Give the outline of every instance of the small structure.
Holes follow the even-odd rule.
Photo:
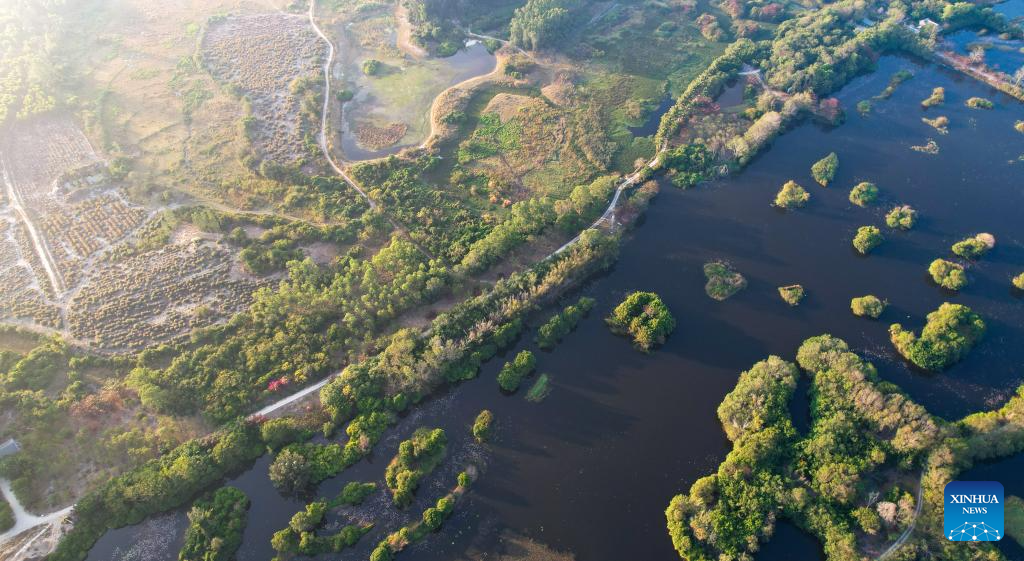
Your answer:
[[[8,456],[20,451],[20,447],[14,439],[10,439],[0,445],[0,458]]]
[[[917,31],[922,31],[927,27],[931,27],[938,28],[939,24],[929,18],[925,18],[918,21]]]

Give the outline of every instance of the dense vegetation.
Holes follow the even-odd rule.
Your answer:
[[[393,502],[402,508],[412,502],[413,495],[421,480],[438,466],[443,459],[446,451],[447,438],[443,428],[430,429],[423,427],[416,430],[410,439],[401,442],[396,455],[387,466],[385,473],[385,481],[392,494]]]
[[[575,21],[574,14],[586,4],[577,0],[528,0],[525,5],[517,9],[511,22],[509,31],[512,43],[529,50],[535,50],[551,46],[561,40],[569,30]]]
[[[917,211],[908,205],[903,205],[895,207],[886,214],[886,222],[887,226],[894,229],[909,230],[916,224],[917,218]]]
[[[854,248],[860,253],[865,255],[869,253],[884,241],[884,237],[879,229],[874,226],[861,226],[858,230],[852,241]]]
[[[210,500],[197,500],[188,514],[189,524],[185,532],[184,543],[179,555],[179,561],[231,561],[242,542],[242,535],[245,527],[249,500],[243,492],[233,487],[223,487],[213,493]]]
[[[15,524],[14,514],[12,509],[5,497],[0,496],[0,533],[6,532],[9,529]]]
[[[425,509],[420,519],[409,524],[390,534],[376,546],[369,557],[370,561],[392,561],[396,554],[410,545],[422,540],[431,533],[439,530],[445,521],[451,516],[458,501],[468,489],[471,479],[467,470],[459,474],[456,487],[452,491],[438,499],[433,507]]]
[[[1019,290],[1024,290],[1024,272],[1012,278],[1012,285]]]
[[[339,495],[327,505],[331,507],[346,506],[356,506],[363,503],[369,496],[375,492],[377,488],[377,484],[373,482],[363,482],[353,481],[346,484]]]
[[[747,286],[747,282],[744,276],[738,272],[732,269],[730,265],[722,261],[713,261],[706,263],[703,267],[703,271],[707,281],[705,286],[705,290],[708,296],[716,300],[722,301],[730,297]]]
[[[587,315],[595,303],[594,299],[582,296],[576,303],[568,306],[560,312],[554,315],[538,329],[535,339],[536,344],[542,349],[549,350],[553,349],[561,339],[573,331],[581,319]]]
[[[674,318],[662,300],[657,294],[650,292],[632,292],[612,312],[606,320],[613,333],[631,336],[636,346],[647,352],[655,346],[663,343],[669,334],[675,329],[676,323]]]
[[[985,235],[977,235],[979,236],[970,237],[953,244],[950,250],[955,254],[966,259],[978,259],[989,251],[992,247],[986,241]]]
[[[957,304],[943,303],[938,309],[928,314],[926,324],[919,336],[903,328],[901,324],[893,324],[890,328],[890,338],[899,353],[920,368],[931,371],[941,371],[961,360],[974,345],[983,337],[986,330],[985,322],[967,306]]]
[[[527,350],[523,350],[511,361],[505,363],[497,376],[498,383],[502,390],[508,392],[512,392],[516,391],[524,379],[534,372],[536,365],[536,359],[532,352]]]
[[[797,284],[795,285],[791,285],[779,287],[778,290],[780,296],[785,302],[791,306],[796,306],[802,301],[805,296],[805,290],[801,285]]]
[[[485,409],[481,411],[475,419],[472,428],[472,433],[476,441],[480,443],[487,442],[492,437],[493,421],[493,415],[491,411]]]
[[[935,259],[930,265],[928,269],[930,275],[935,283],[944,288],[951,290],[960,290],[968,284],[967,276],[962,265],[943,259]]]
[[[860,182],[850,191],[849,198],[850,202],[859,206],[864,207],[871,205],[877,200],[879,193],[877,186],[869,182]]]
[[[338,444],[295,443],[287,446],[278,453],[269,469],[270,479],[274,486],[285,493],[298,494],[306,491],[311,487],[336,474],[359,459],[358,455],[350,453]]]
[[[965,106],[976,109],[991,109],[994,107],[994,103],[987,99],[979,97],[971,97],[965,101]]]
[[[941,105],[945,100],[945,91],[943,87],[935,87],[930,96],[921,102],[922,107],[926,108]]]
[[[273,561],[282,561],[298,554],[305,556],[314,556],[329,552],[338,553],[356,544],[362,536],[372,529],[372,525],[345,525],[336,533],[325,535],[316,531],[324,524],[326,515],[331,507],[326,501],[320,500],[306,505],[305,509],[296,513],[290,520],[288,527],[272,534],[271,545],[278,554]]]
[[[827,187],[829,183],[833,180],[838,170],[839,162],[839,158],[835,152],[831,152],[826,156],[812,165],[811,172],[814,179],[821,185]]]
[[[884,312],[886,306],[886,302],[873,295],[868,295],[861,297],[856,297],[851,300],[851,310],[854,315],[861,317],[868,317],[876,319]]]
[[[773,204],[778,208],[789,209],[803,207],[810,198],[810,194],[802,187],[795,182],[791,180],[786,182],[777,194]]]

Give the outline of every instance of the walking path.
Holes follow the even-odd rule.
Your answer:
[[[907,528],[891,546],[877,558],[877,561],[884,561],[898,549],[908,540],[914,529],[917,521],[921,513],[923,505],[923,481],[924,473],[922,473],[919,482],[919,488],[917,494],[916,506],[914,516]]]
[[[0,535],[0,545],[24,532],[33,528],[59,521],[70,513],[73,506],[41,516],[31,514],[23,507],[14,494],[9,480],[0,478],[0,492],[10,505],[15,517],[15,523],[13,527]]]

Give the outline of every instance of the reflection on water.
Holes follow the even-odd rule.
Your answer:
[[[465,462],[485,464],[481,477],[441,533],[401,553],[404,561],[434,561],[465,558],[472,552],[489,551],[510,531],[582,560],[628,559],[679,561],[665,530],[664,511],[671,497],[716,468],[729,449],[715,410],[742,371],[772,353],[791,360],[802,339],[828,331],[874,361],[884,379],[897,383],[931,411],[950,419],[1003,404],[1024,377],[1024,299],[1014,298],[1008,279],[1024,270],[1023,163],[1014,163],[1024,148],[1013,122],[1024,118],[1023,106],[989,88],[941,69],[883,57],[875,74],[857,80],[839,94],[848,116],[845,124],[833,130],[806,124],[786,134],[738,176],[686,192],[666,185],[611,272],[593,281],[581,291],[598,300],[593,312],[553,353],[538,351],[528,333],[511,351],[483,366],[480,377],[416,408],[375,450],[374,456],[322,485],[319,493],[330,498],[350,480],[382,481],[384,468],[398,446],[417,426],[441,426],[449,433],[451,461],[425,480],[414,507],[398,512],[379,493],[364,510],[341,513],[344,518],[374,517],[381,523],[357,547],[335,558],[366,559],[371,545],[446,491]],[[987,320],[990,332],[965,360],[944,373],[929,376],[912,370],[893,352],[886,329],[894,321],[920,329],[926,315],[945,300],[969,305]],[[650,354],[638,353],[625,339],[611,335],[601,319],[632,290],[658,291],[679,322],[666,345]],[[271,557],[269,534],[283,527],[302,502],[280,498],[267,481],[265,459],[231,483],[248,492],[254,504],[239,561],[264,561]],[[960,294],[947,294],[929,282],[926,271],[932,258],[948,255],[951,243],[982,230],[996,235],[997,249],[969,267],[970,285]],[[502,363],[526,347],[538,353],[538,370],[552,376],[551,396],[537,404],[500,393],[494,379]],[[909,203],[920,211],[920,225],[908,233],[886,231],[887,241],[868,257],[858,256],[849,243],[858,226],[884,223],[884,213],[896,203]],[[724,258],[748,278],[749,287],[724,303],[704,295],[703,262]],[[813,539],[782,524],[761,559],[822,559]],[[790,178],[806,186],[813,196],[806,208],[788,214],[769,206],[778,188]],[[849,298],[870,293],[889,300],[890,306],[878,322],[852,316]],[[469,436],[469,425],[483,407],[494,411],[497,435],[494,444],[478,448]],[[839,153],[840,165],[833,187],[819,188],[809,175],[810,165],[831,150]],[[904,67],[916,74],[863,117],[852,106],[883,91],[891,75]],[[113,547],[129,545],[142,534],[138,526],[106,534],[89,561],[106,561]],[[881,203],[865,210],[847,202],[848,189],[860,181],[872,181],[881,188]],[[777,286],[802,283],[809,295],[793,309],[779,299]],[[919,119],[940,114],[950,117],[949,135],[939,135]],[[925,110],[919,104],[937,86],[946,87],[946,105]],[[962,101],[977,94],[996,101],[993,111],[970,111]],[[929,156],[909,148],[934,137],[941,153]],[[153,561],[172,561],[177,553],[171,547]],[[1002,476],[1023,484],[1020,468]]]

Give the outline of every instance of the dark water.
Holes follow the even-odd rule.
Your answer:
[[[365,559],[370,547],[401,522],[417,517],[424,504],[442,494],[467,461],[483,466],[480,480],[440,533],[400,554],[405,561],[464,559],[500,551],[505,535],[522,535],[583,561],[613,559],[678,560],[665,531],[664,511],[670,498],[715,469],[729,448],[714,411],[741,371],[772,353],[792,360],[802,339],[829,331],[872,359],[885,379],[895,382],[932,411],[949,419],[1002,404],[1024,378],[1024,301],[1010,290],[1009,277],[1024,270],[1024,162],[1011,163],[1024,153],[1024,137],[1011,128],[1024,114],[1020,105],[982,85],[932,67],[919,67],[903,59],[885,58],[876,74],[856,80],[840,94],[849,122],[833,130],[807,124],[782,136],[739,176],[687,192],[665,186],[612,271],[582,289],[599,302],[587,320],[552,353],[538,351],[538,371],[551,374],[553,391],[539,404],[499,393],[494,378],[502,360],[485,365],[479,377],[418,408],[376,450],[376,456],[323,485],[319,494],[331,497],[349,480],[380,480],[397,444],[418,426],[442,426],[449,432],[451,460],[422,486],[416,507],[399,513],[378,493],[367,507],[342,516],[377,518],[377,529],[341,559]],[[913,372],[892,352],[887,333],[889,322],[900,321],[919,330],[926,314],[946,300],[969,305],[989,322],[989,334],[964,361],[938,376]],[[658,291],[677,318],[678,328],[663,347],[645,355],[609,332],[600,319],[633,289]],[[254,501],[240,561],[267,561],[271,532],[284,527],[301,503],[279,497],[266,480],[266,458],[232,484],[244,489]],[[997,236],[997,249],[969,269],[971,284],[960,294],[948,294],[931,284],[925,269],[933,257],[948,256],[950,243],[983,230]],[[883,224],[884,212],[896,203],[910,203],[922,213],[918,228],[905,234],[886,231],[887,241],[867,258],[855,254],[849,243],[858,225]],[[704,295],[703,262],[725,258],[749,279],[749,287],[724,303]],[[821,559],[816,540],[783,523],[758,560]],[[784,214],[768,205],[788,178],[803,184],[813,195],[806,209]],[[484,449],[472,444],[467,428],[482,407],[494,411],[498,429],[495,443]],[[113,548],[145,539],[153,530],[131,528],[109,533],[93,551],[89,561],[110,560]],[[855,317],[849,311],[849,298],[870,293],[889,299],[890,307],[878,322]],[[880,93],[895,70],[910,68],[917,75],[862,117],[852,105]],[[818,188],[808,173],[812,163],[833,149],[842,161],[833,188]],[[883,202],[864,210],[847,202],[848,189],[863,179],[878,184]],[[802,283],[809,294],[800,306],[792,309],[777,296],[777,286]],[[938,85],[946,88],[947,104],[924,112],[918,104]],[[950,134],[941,136],[919,119],[942,114],[951,118]],[[962,100],[979,94],[997,101],[993,111],[967,110]],[[932,137],[942,152],[930,156],[910,149]],[[1007,486],[1024,484],[1020,469],[1010,467],[1001,480]],[[176,548],[169,546],[144,558],[156,561],[175,559]],[[806,403],[793,406],[800,427],[806,430]],[[532,347],[532,333],[507,355]]]
[[[671,96],[666,95],[652,113],[648,116],[643,124],[637,127],[629,127],[629,131],[636,137],[641,137],[654,135],[658,130],[662,116],[674,105],[674,100]]]
[[[998,461],[979,464],[960,475],[957,479],[967,481],[998,481],[1004,485],[1004,497],[1015,496],[1024,498],[1024,453],[1010,458]],[[1005,539],[998,542],[999,549],[1012,561],[1024,561],[1024,547],[1012,539]]]
[[[1024,0],[1008,0],[995,5],[993,9],[1004,16],[1011,21],[1018,22],[1024,20]]]

